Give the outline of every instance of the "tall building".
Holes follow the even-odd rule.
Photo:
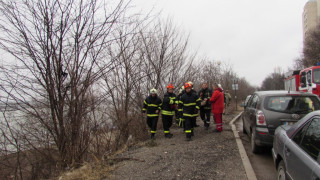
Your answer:
[[[320,12],[320,0],[310,0],[305,4],[304,8],[302,20],[303,28],[303,37],[305,41],[306,36],[310,30],[316,28],[319,22]]]
[[[317,0],[317,8],[318,16],[318,20],[320,20],[320,0]]]

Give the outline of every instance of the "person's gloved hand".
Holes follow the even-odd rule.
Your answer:
[[[169,102],[169,104],[174,104],[174,100],[171,99]]]

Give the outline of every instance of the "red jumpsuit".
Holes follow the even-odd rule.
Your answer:
[[[220,133],[223,129],[222,124],[222,115],[224,108],[224,94],[222,89],[220,88],[216,88],[218,89],[215,89],[209,101],[210,101],[211,105],[212,113],[213,113],[216,124],[216,128]]]

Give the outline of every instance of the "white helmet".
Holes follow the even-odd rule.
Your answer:
[[[187,82],[188,83],[192,85],[190,86],[193,86],[193,82],[191,81]]]
[[[150,91],[150,94],[157,94],[159,92],[154,88],[153,87]]]
[[[182,86],[179,90],[179,94],[180,94],[185,90],[184,86]]]

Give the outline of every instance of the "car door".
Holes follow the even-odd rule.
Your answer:
[[[319,156],[320,150],[320,118],[318,117],[314,118],[306,124],[295,134],[292,140],[286,141],[284,149],[284,154],[287,168],[287,172],[290,177],[294,179],[313,179],[312,176],[315,176],[314,171],[320,171],[320,166],[317,161]]]
[[[250,121],[252,114],[254,103],[254,101],[253,100],[256,95],[253,95],[249,100],[244,111],[244,115],[243,117],[244,123],[243,121],[246,131],[250,133],[250,123],[251,125]]]
[[[251,99],[251,103],[249,107],[248,108],[248,119],[249,123],[247,124],[248,128],[248,131],[246,132],[250,132],[250,128],[252,128],[256,126],[256,116],[257,106],[259,101],[259,97],[256,93]]]

